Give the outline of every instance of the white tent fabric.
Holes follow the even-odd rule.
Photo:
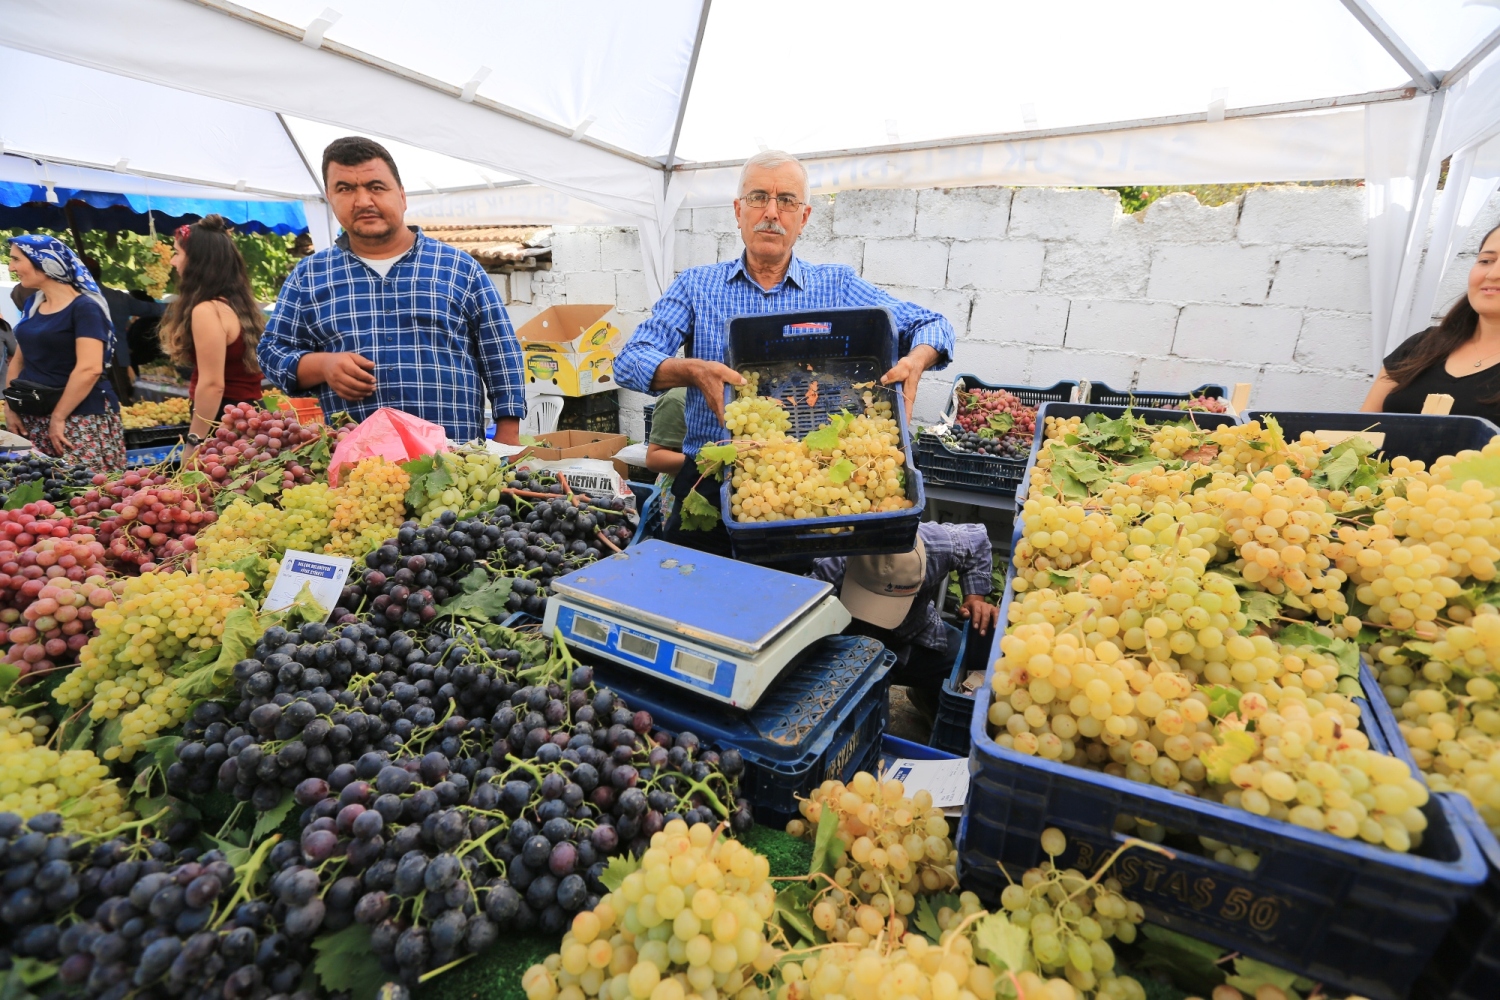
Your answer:
[[[1493,72],[1500,35],[1500,2],[1485,0],[1141,0],[1124,11],[1114,1],[928,0],[919,15],[899,0],[873,0],[855,7],[776,0],[664,0],[650,5],[578,0],[566,9],[514,0],[448,0],[440,5],[374,0],[166,0],[7,0],[0,45],[53,61],[36,86],[65,88],[81,120],[109,119],[96,133],[67,134],[65,117],[38,112],[0,123],[0,141],[48,160],[145,173],[216,185],[316,193],[315,165],[328,135],[359,131],[403,144],[416,218],[523,221],[629,220],[640,228],[648,282],[657,292],[672,274],[673,216],[680,205],[724,204],[733,196],[738,165],[758,148],[777,145],[806,156],[817,188],[977,184],[1127,184],[1369,177],[1375,356],[1410,327],[1460,234],[1466,207],[1491,178],[1489,142],[1500,122],[1500,83]],[[1462,173],[1463,192],[1436,198],[1437,165],[1450,153]],[[147,108],[159,127],[137,131],[135,108]],[[1421,253],[1431,223],[1434,264],[1424,270]],[[246,157],[230,154],[237,136],[255,145]],[[1121,17],[1142,28],[1121,42]]]

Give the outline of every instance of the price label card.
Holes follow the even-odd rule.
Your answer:
[[[293,604],[305,585],[308,589],[320,607],[330,610],[337,606],[354,561],[346,557],[287,550],[283,556],[279,570],[264,604],[264,610],[275,611],[285,609]]]
[[[883,776],[884,780],[902,781],[908,798],[920,790],[927,790],[932,797],[934,806],[949,814],[960,814],[968,795],[970,779],[967,759],[919,760],[902,758],[891,761]]]

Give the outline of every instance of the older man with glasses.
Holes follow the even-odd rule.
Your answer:
[[[745,163],[734,208],[746,250],[738,259],[687,269],[674,281],[616,359],[615,370],[620,384],[636,391],[656,393],[687,386],[686,433],[682,449],[691,464],[700,447],[728,436],[723,424],[724,385],[740,385],[745,380],[723,363],[727,320],[737,316],[844,307],[884,307],[894,314],[902,358],[881,380],[885,384],[902,383],[909,413],[922,372],[950,362],[955,333],[945,316],[897,299],[862,279],[846,264],[811,264],[793,254],[793,246],[811,215],[807,170],[795,158],[781,151],[763,151]],[[665,529],[669,541],[728,556],[728,536],[721,524],[715,531],[683,531],[680,524],[682,500],[698,479],[688,468],[673,481],[674,512]],[[698,491],[718,508],[718,482],[699,482]],[[687,357],[675,356],[687,344]]]

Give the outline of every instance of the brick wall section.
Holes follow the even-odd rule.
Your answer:
[[[1357,410],[1368,388],[1369,293],[1362,188],[1274,186],[1252,189],[1234,203],[1206,208],[1188,193],[1167,196],[1136,215],[1124,215],[1114,191],[989,188],[849,191],[815,199],[814,213],[796,248],[808,261],[848,263],[874,284],[945,314],[959,337],[953,366],[924,378],[917,419],[934,420],[956,373],[971,373],[998,383],[1049,385],[1060,379],[1088,378],[1120,389],[1185,390],[1207,382],[1253,382],[1253,407]],[[532,276],[531,301],[510,306],[518,323],[549,304],[614,301],[628,328],[650,315],[635,231],[626,228],[558,228],[553,238],[553,270]],[[677,269],[734,258],[742,248],[730,208],[683,210],[676,220]],[[1460,295],[1482,231],[1500,220],[1500,197],[1491,202],[1441,291],[1440,310]],[[639,439],[642,433],[641,406],[649,397],[622,391],[622,430]]]

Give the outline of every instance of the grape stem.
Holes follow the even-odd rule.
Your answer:
[[[213,924],[213,929],[217,930],[234,910],[241,901],[249,898],[260,870],[271,849],[282,839],[280,834],[274,834],[260,844],[251,856],[243,865],[236,869],[239,885],[233,897]]]
[[[1170,859],[1176,859],[1176,853],[1163,847],[1135,837],[1125,838],[1125,840],[1098,868],[1095,872],[1080,888],[1069,894],[1068,900],[1072,899],[1098,883],[1108,869],[1118,858],[1122,854],[1131,847],[1139,847],[1162,855]]]
[[[422,974],[418,979],[418,983],[424,983],[446,971],[469,960],[470,958],[474,957],[473,953],[462,956],[442,966]]]

